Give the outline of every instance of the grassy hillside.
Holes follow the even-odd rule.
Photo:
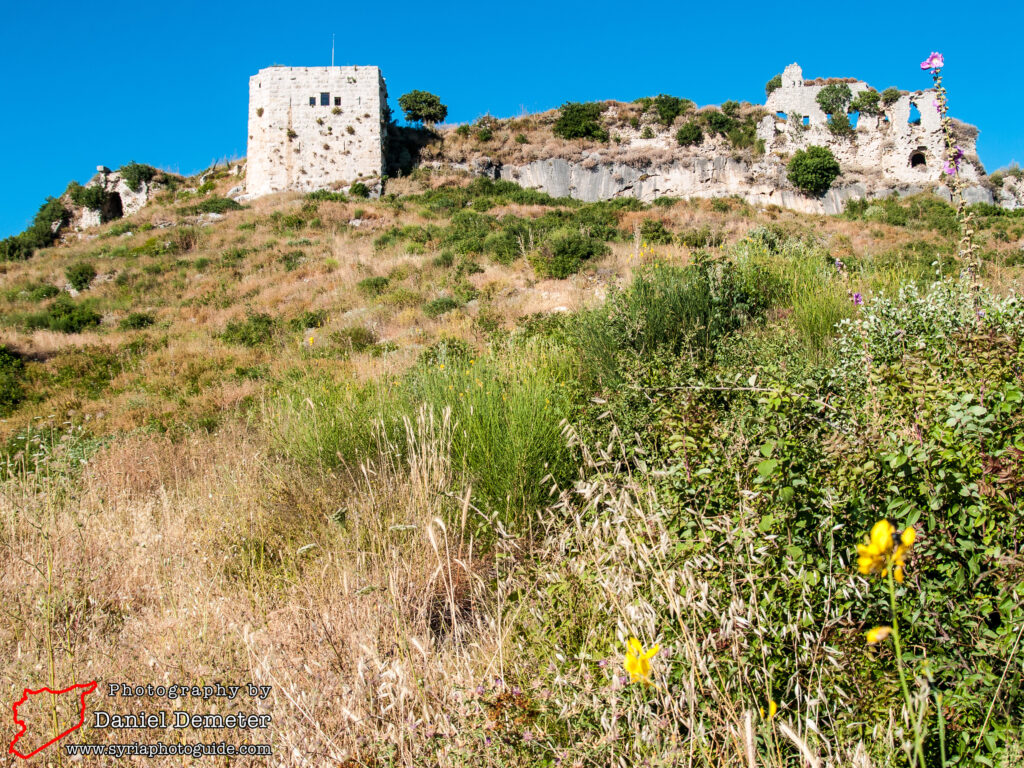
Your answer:
[[[955,211],[928,197],[852,206],[842,218],[809,217],[734,200],[578,203],[495,182],[421,172],[390,182],[381,201],[325,193],[266,197],[238,209],[222,200],[236,176],[170,192],[132,217],[1,267],[3,492],[0,516],[0,642],[7,656],[0,687],[14,701],[26,681],[259,682],[274,690],[256,709],[273,715],[271,735],[237,732],[225,739],[272,743],[282,765],[905,765],[916,738],[925,763],[1016,765],[1021,758],[1023,600],[1020,496],[1024,465],[1024,310],[1019,303],[1024,218],[991,209],[976,212],[983,264],[979,290],[960,279]],[[880,519],[915,532],[897,580],[859,572],[857,546]],[[629,678],[624,662],[630,637],[651,648],[650,685]],[[898,636],[868,645],[866,630],[895,624]],[[82,741],[125,740],[117,734],[87,730]],[[209,733],[184,730],[175,739],[209,741]]]

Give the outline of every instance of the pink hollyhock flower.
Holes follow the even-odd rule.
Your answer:
[[[937,52],[932,52],[930,56],[921,63],[921,70],[934,70],[941,69],[944,65],[944,59],[942,54]]]

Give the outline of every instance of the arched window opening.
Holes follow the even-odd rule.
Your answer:
[[[927,166],[926,158],[924,152],[920,150],[918,150],[911,153],[910,164],[912,168],[919,167],[923,168]]]

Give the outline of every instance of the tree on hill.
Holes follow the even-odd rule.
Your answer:
[[[429,126],[441,122],[447,117],[448,109],[446,105],[442,104],[438,96],[429,92],[419,90],[415,90],[401,96],[399,100],[399,105],[405,114],[406,120],[410,122],[421,122]]]
[[[787,177],[791,183],[806,194],[817,197],[824,195],[841,171],[839,164],[832,153],[827,147],[815,146],[810,146],[805,150],[800,150],[796,152],[787,167]]]

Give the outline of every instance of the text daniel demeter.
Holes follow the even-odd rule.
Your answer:
[[[92,727],[96,729],[155,729],[178,728],[213,729],[234,729],[247,730],[268,728],[272,718],[270,714],[254,714],[244,713],[224,715],[218,714],[192,714],[181,710],[170,712],[161,710],[150,713],[143,711],[132,714],[112,714],[105,711],[94,711]]]

